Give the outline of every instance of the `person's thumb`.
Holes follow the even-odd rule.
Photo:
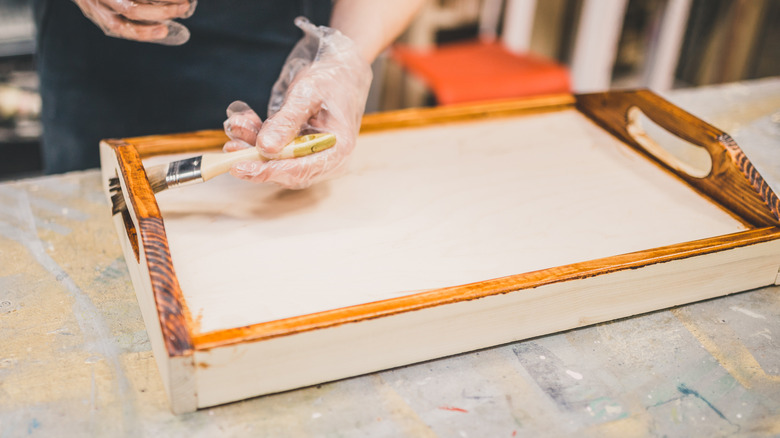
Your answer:
[[[276,155],[300,133],[301,129],[321,108],[322,103],[312,81],[304,79],[295,84],[288,92],[283,105],[279,110],[265,121],[258,133],[256,146],[260,148],[262,154],[272,158]]]

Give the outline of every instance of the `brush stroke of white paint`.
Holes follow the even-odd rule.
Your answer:
[[[566,370],[566,374],[577,380],[581,380],[583,377],[583,375],[574,371],[570,370]]]
[[[751,337],[756,336],[761,336],[769,340],[772,340],[771,332],[769,329],[765,329],[763,330],[755,333],[751,335]]]
[[[730,309],[744,314],[753,318],[760,319],[765,319],[767,318],[763,315],[759,314],[746,309],[735,306],[731,306]]]

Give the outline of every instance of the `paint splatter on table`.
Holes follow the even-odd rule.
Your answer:
[[[0,437],[112,435],[145,436],[381,436],[464,437],[497,436],[723,436],[727,435],[774,436],[780,434],[780,287],[770,287],[695,304],[309,388],[240,402],[180,416],[171,415],[158,374],[96,170],[0,184]],[[776,191],[780,192],[780,114],[780,78],[725,86],[679,91],[669,94],[670,100],[733,134]]]

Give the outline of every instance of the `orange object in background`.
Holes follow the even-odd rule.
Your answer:
[[[424,82],[432,91],[439,105],[559,93],[571,92],[568,69],[554,62],[533,54],[515,54],[510,52],[499,42],[471,42],[453,43],[426,50],[421,50],[398,45],[393,48],[393,58],[405,69]]]

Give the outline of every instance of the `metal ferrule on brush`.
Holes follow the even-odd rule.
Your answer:
[[[202,177],[201,168],[201,161],[202,157],[199,156],[188,159],[186,159],[169,163],[166,178],[166,183],[168,188],[172,188],[182,186],[199,183],[204,181]]]

